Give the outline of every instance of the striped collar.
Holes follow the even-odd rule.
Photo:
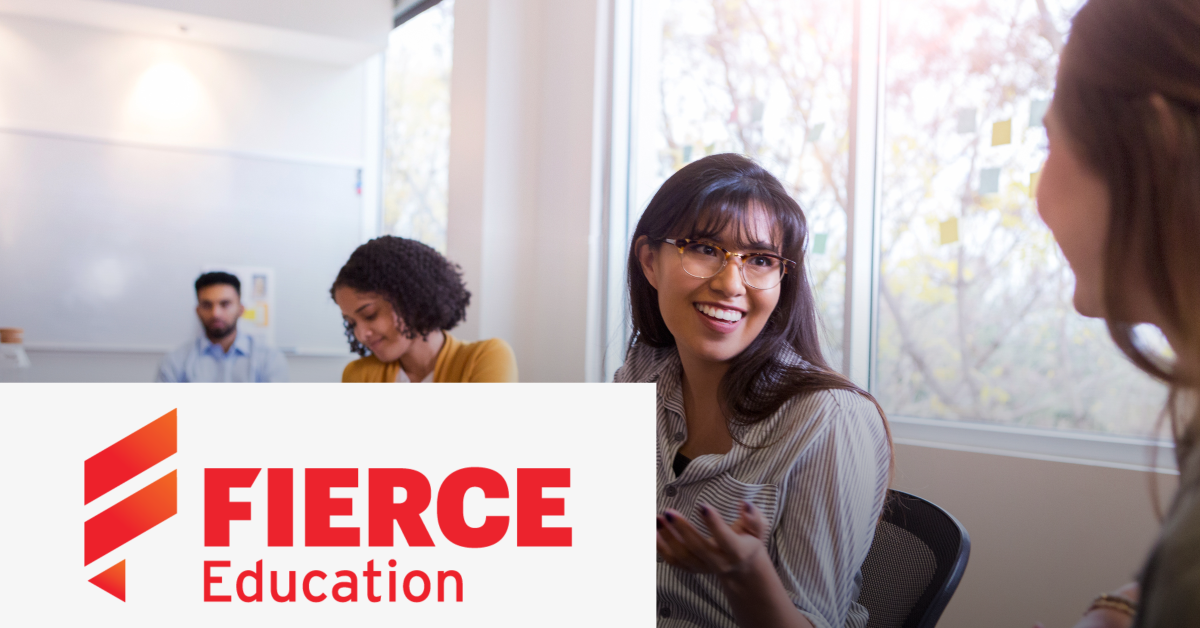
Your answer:
[[[668,429],[661,432],[659,447],[664,455],[664,462],[668,465],[687,438],[687,429],[683,399],[681,360],[675,347],[658,349],[653,370],[647,374],[647,381],[656,383],[657,394],[660,407],[663,413],[659,420],[666,421]],[[740,444],[735,440],[729,452],[722,454],[704,454],[693,459],[676,482],[681,485],[708,480],[729,471],[748,455],[756,451]],[[677,433],[683,433],[684,441],[676,441],[671,437]],[[754,432],[756,425],[743,431]]]
[[[659,447],[665,463],[669,463],[685,440],[687,432],[682,389],[682,365],[676,346],[656,348],[643,344],[635,344],[628,352],[626,362],[615,378],[619,382],[655,382],[660,413],[659,420],[666,423],[659,430]],[[798,429],[798,425],[784,426],[800,418],[793,416],[794,400],[786,403],[771,417],[752,425],[734,428],[735,441],[727,454],[708,454],[699,456],[689,464],[683,475],[675,481],[687,484],[708,479],[726,472],[750,457],[763,453],[763,448],[748,445],[769,445],[779,434],[778,429]],[[779,356],[782,362],[791,366],[810,364],[790,347],[785,347]],[[676,433],[684,434],[684,441],[673,440]]]

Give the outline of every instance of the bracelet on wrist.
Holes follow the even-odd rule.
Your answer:
[[[1104,609],[1116,611],[1132,617],[1136,614],[1137,608],[1137,604],[1126,598],[1120,596],[1104,593],[1098,596],[1092,603],[1084,614],[1090,613],[1091,611],[1099,609]]]

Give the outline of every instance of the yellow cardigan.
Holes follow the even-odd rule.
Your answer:
[[[517,382],[517,366],[513,350],[504,340],[496,338],[470,343],[463,343],[444,331],[445,340],[436,361],[433,373],[435,383]],[[351,362],[345,367],[342,378],[343,383],[382,383],[395,382],[400,368],[399,360],[385,364],[372,355]]]

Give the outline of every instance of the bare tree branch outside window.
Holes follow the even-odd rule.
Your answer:
[[[1165,388],[1140,373],[1113,346],[1102,321],[1086,319],[1073,312],[1073,275],[1039,216],[1032,193],[1048,146],[1039,119],[1052,95],[1054,77],[1070,18],[1082,0],[892,0],[888,6],[881,243],[876,395],[890,414],[1139,435],[1148,433],[1165,399]],[[659,94],[662,106],[656,141],[658,183],[692,160],[720,151],[748,154],[781,179],[809,216],[812,234],[809,264],[825,328],[822,337],[830,364],[841,364],[844,296],[852,20],[851,3],[814,0],[661,0],[662,19]]]
[[[834,365],[842,363],[842,336],[845,278],[846,208],[849,147],[848,133],[852,27],[849,3],[797,2],[790,0],[666,0],[663,9],[661,76],[662,111],[658,181],[664,180],[688,162],[712,153],[733,152],[750,156],[778,177],[807,213],[811,233],[809,266],[825,327],[821,335],[827,360]]]
[[[1112,344],[1102,321],[1085,319],[1072,310],[1073,275],[1036,211],[1035,180],[1048,151],[1041,116],[1052,95],[1056,68],[1071,15],[1083,3],[1078,0],[898,0],[890,2],[885,123],[877,396],[889,412],[901,415],[996,422],[1013,425],[1132,434],[1149,433],[1166,391],[1131,365]]]

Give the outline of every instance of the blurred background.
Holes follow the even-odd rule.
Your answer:
[[[0,382],[149,382],[162,355],[198,333],[192,282],[201,271],[225,268],[242,276],[247,312],[239,326],[284,350],[293,382],[335,382],[351,358],[328,286],[354,247],[383,233],[420,239],[461,265],[473,300],[459,338],[503,337],[515,348],[522,381],[608,381],[622,360],[628,333],[623,266],[633,225],[658,186],[683,165],[711,153],[750,155],[780,178],[808,215],[810,277],[817,291],[827,360],[875,395],[889,414],[897,444],[897,485],[940,503],[967,524],[976,544],[966,576],[942,626],[1070,625],[1095,593],[1130,580],[1157,529],[1148,486],[1169,490],[1175,473],[1169,444],[1157,444],[1155,428],[1166,391],[1119,355],[1102,324],[1073,312],[1071,272],[1037,214],[1034,193],[1047,146],[1041,119],[1052,96],[1058,60],[1077,0],[0,0],[0,327],[23,330],[0,360]],[[1146,344],[1162,346],[1157,329],[1143,329]]]

